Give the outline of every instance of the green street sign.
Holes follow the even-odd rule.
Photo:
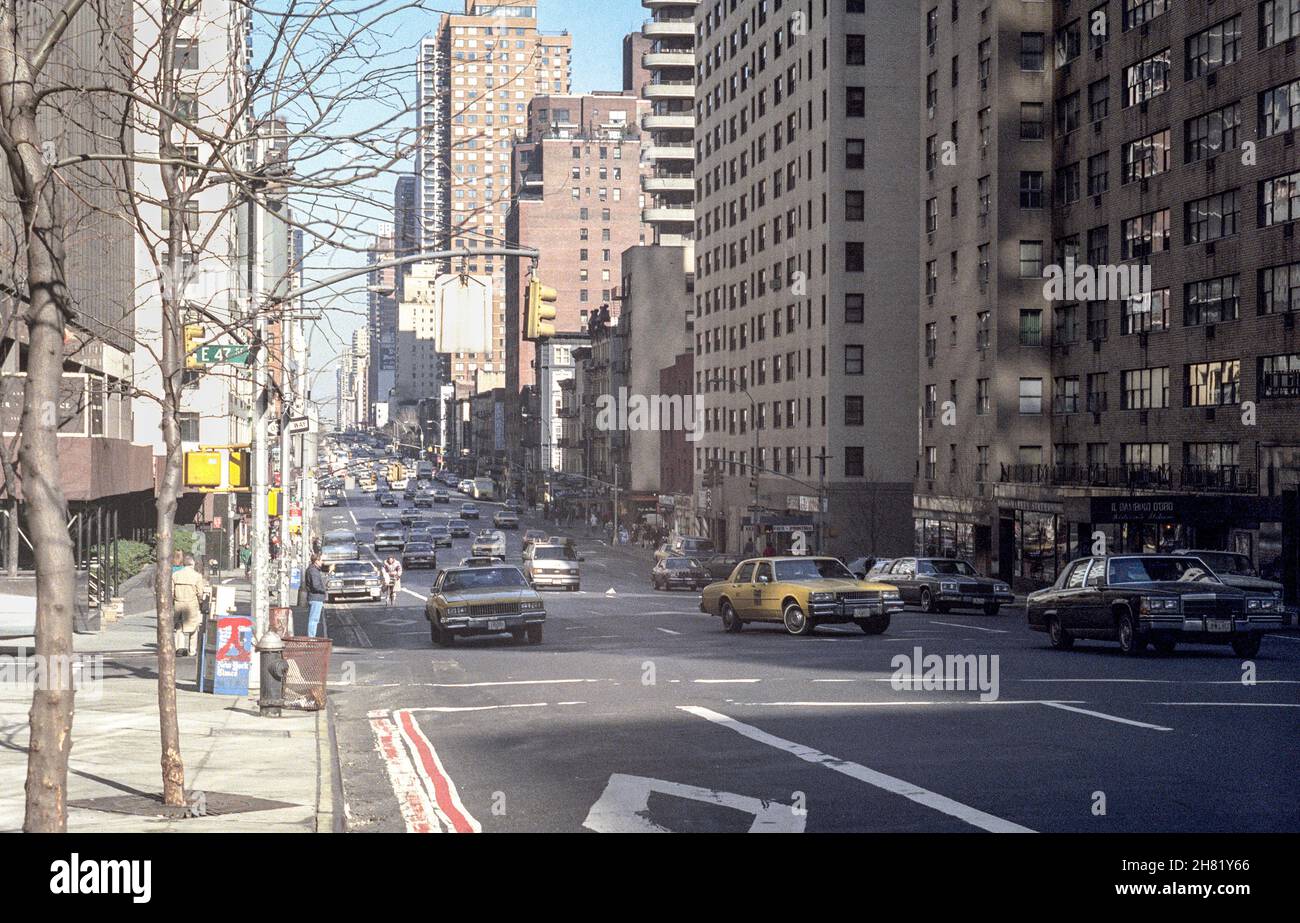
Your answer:
[[[232,344],[208,344],[197,347],[194,352],[197,363],[206,365],[227,363],[232,365],[247,366],[250,361],[250,349],[248,345]]]

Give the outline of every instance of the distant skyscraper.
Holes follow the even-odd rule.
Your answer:
[[[436,36],[422,40],[418,65],[418,118],[422,133],[417,153],[419,245],[431,249],[468,248],[472,255],[454,267],[474,275],[492,276],[494,296],[492,307],[493,350],[489,353],[459,353],[452,356],[452,376],[461,394],[473,393],[478,372],[500,373],[504,366],[505,323],[504,316],[505,260],[472,254],[479,248],[505,245],[506,222],[510,204],[511,145],[515,133],[524,129],[528,102],[536,94],[569,94],[571,39],[567,34],[551,35],[538,32],[535,2],[511,4],[465,0],[465,14],[444,14]],[[443,261],[443,269],[452,269],[451,261]]]
[[[390,389],[396,384],[397,272],[391,269],[371,270],[368,276],[368,334],[367,349],[373,350],[366,372],[369,403],[357,409],[358,416],[377,425],[384,412],[376,409],[375,405],[388,402]],[[367,255],[367,263],[374,264],[394,259],[394,232],[392,226],[382,225],[379,234],[373,239]]]
[[[417,206],[417,196],[418,182],[414,173],[398,177],[394,191],[394,219],[393,223],[394,235],[394,257],[401,257],[417,253],[420,247],[419,218]],[[403,296],[406,268],[403,267],[396,272],[397,293],[396,298],[400,301]]]

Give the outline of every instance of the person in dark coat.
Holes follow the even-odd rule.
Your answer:
[[[307,636],[316,637],[317,631],[328,596],[326,578],[321,567],[321,558],[320,554],[314,554],[305,575],[305,584],[308,601],[308,619]]]

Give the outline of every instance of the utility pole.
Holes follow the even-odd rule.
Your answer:
[[[826,462],[830,457],[824,445],[816,457],[819,462],[819,476],[817,501],[818,505],[817,516],[817,554],[825,554],[824,522],[827,503],[825,489]]]

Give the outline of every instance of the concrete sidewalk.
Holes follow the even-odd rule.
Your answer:
[[[285,711],[282,719],[259,718],[255,693],[250,697],[218,696],[196,692],[197,657],[178,659],[177,705],[187,792],[191,801],[202,791],[207,817],[168,818],[147,799],[158,799],[161,791],[160,744],[157,713],[156,632],[151,579],[148,571],[124,585],[124,617],[97,634],[75,636],[76,652],[90,658],[100,681],[78,692],[68,782],[69,832],[329,832],[334,828],[335,800],[333,758],[327,712]],[[31,686],[15,679],[13,668],[0,685],[0,832],[22,829]],[[240,571],[222,577],[243,588],[236,598],[246,607],[248,586]],[[3,642],[0,652],[12,666],[23,642]],[[89,806],[75,803],[109,798],[116,801]]]

